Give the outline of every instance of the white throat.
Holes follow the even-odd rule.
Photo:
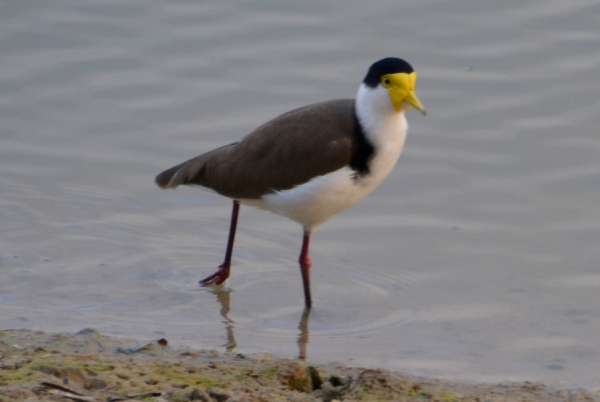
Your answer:
[[[388,173],[396,162],[404,145],[408,126],[403,112],[396,112],[392,104],[388,91],[380,85],[374,88],[370,88],[363,83],[360,87],[356,99],[356,113],[367,138],[375,148],[375,156],[372,162],[372,169],[381,170],[384,176]]]
[[[359,88],[356,98],[356,112],[367,138],[376,147],[376,154],[383,147],[399,148],[397,153],[399,154],[405,141],[407,128],[407,123],[403,112],[396,112],[393,106],[387,89],[379,85],[374,88],[370,88],[363,83]]]

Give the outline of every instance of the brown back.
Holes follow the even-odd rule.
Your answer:
[[[352,135],[354,127],[354,99],[341,99],[314,104],[290,111],[264,124],[238,142],[215,149],[165,171],[156,177],[156,183],[163,188],[173,188],[183,184],[194,184],[208,187],[225,196],[236,199],[249,198],[259,198],[266,193],[288,189],[308,181],[313,177],[326,174],[344,167],[350,162],[352,150]]]

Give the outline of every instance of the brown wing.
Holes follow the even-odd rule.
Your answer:
[[[269,192],[288,189],[308,181],[313,177],[326,174],[339,169],[349,164],[352,152],[352,140],[354,125],[354,99],[341,99],[311,105],[288,112],[268,122],[251,133],[239,142],[215,149],[165,171],[156,177],[156,183],[163,188],[173,188],[183,184],[193,184],[208,187],[225,196],[236,199],[249,198],[258,198]]]

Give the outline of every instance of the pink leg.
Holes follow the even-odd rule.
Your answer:
[[[205,286],[218,285],[223,283],[230,275],[230,270],[231,260],[235,235],[240,204],[238,200],[234,200],[231,219],[229,236],[226,251],[224,263],[219,266],[217,271],[213,274],[200,281],[201,286]]]
[[[304,290],[305,300],[305,304],[307,308],[310,308],[312,304],[310,288],[310,270],[312,263],[309,257],[309,243],[311,234],[310,230],[305,230],[303,238],[303,242],[300,256],[299,261],[302,277]]]

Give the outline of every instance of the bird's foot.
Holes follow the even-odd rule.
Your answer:
[[[217,271],[213,274],[205,278],[199,282],[201,286],[212,286],[221,284],[227,280],[230,274],[230,268],[229,264],[222,264]]]

